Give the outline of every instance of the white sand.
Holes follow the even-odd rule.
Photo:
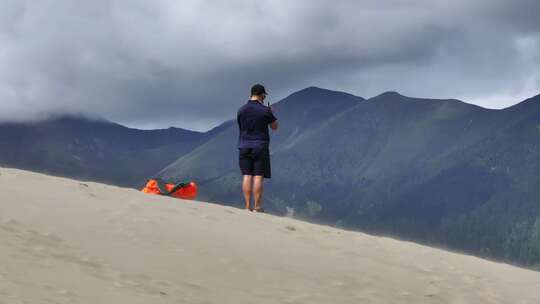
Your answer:
[[[0,303],[322,303],[540,303],[540,273],[405,242],[305,223],[291,219],[252,213],[238,209],[200,202],[179,200],[143,194],[133,190],[93,183],[87,183],[10,169],[0,169]]]

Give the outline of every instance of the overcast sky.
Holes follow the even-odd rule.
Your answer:
[[[368,98],[389,90],[416,97],[456,98],[490,108],[506,107],[540,92],[540,2],[536,0],[498,0],[316,1],[257,0],[243,1],[85,0],[2,0],[0,4],[0,120],[26,119],[53,113],[81,113],[101,117],[135,127],[146,128],[175,126],[199,130],[205,130],[235,116],[237,108],[246,101],[250,86],[257,82],[265,84],[270,92],[270,101],[275,102],[295,91],[311,85],[347,92]]]

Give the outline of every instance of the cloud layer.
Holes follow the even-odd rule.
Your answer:
[[[265,83],[275,101],[298,89],[312,85],[345,91],[369,98],[387,90],[396,90],[406,95],[426,97],[458,98],[487,107],[498,108],[507,106],[540,92],[540,20],[537,16],[540,6],[537,0],[419,1],[205,1],[198,0],[180,1],[153,0],[113,1],[97,0],[89,1],[51,0],[35,1],[7,0],[0,3],[0,120],[26,119],[50,113],[72,112],[98,116],[138,127],[164,127],[172,125],[194,129],[204,130],[234,116],[237,108],[245,101],[250,85],[256,82]]]

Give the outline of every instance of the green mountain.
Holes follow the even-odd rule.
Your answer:
[[[199,192],[202,200],[217,200],[232,204],[238,202],[238,187],[239,183],[238,156],[237,148],[238,132],[236,120],[231,120],[221,126],[222,131],[208,141],[182,157],[161,171],[158,175],[171,180],[194,179],[204,190]],[[271,154],[275,155],[279,149],[286,151],[303,139],[307,131],[319,128],[326,123],[328,119],[365,101],[363,98],[344,93],[311,87],[292,94],[286,98],[272,105],[273,112],[279,113],[280,131],[271,134],[273,148]],[[279,163],[273,165],[276,169],[272,174],[279,174]]]
[[[540,95],[504,110],[489,110],[455,100],[410,98],[394,92],[388,92],[367,100],[348,94],[311,87],[293,94],[272,106],[280,124],[280,130],[272,134],[271,150],[273,179],[266,181],[265,204],[270,211],[281,214],[292,213],[299,218],[408,239],[529,265],[540,263],[540,123]],[[165,168],[159,175],[171,179],[193,179],[199,182],[203,199],[226,204],[239,204],[241,197],[236,145],[238,132],[235,122],[230,121],[218,134]]]

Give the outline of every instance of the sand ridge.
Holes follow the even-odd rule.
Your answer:
[[[240,209],[195,201],[186,201],[143,194],[138,191],[95,183],[78,181],[0,167],[0,303],[540,303],[540,273],[411,243],[297,221],[293,219],[249,212]]]

